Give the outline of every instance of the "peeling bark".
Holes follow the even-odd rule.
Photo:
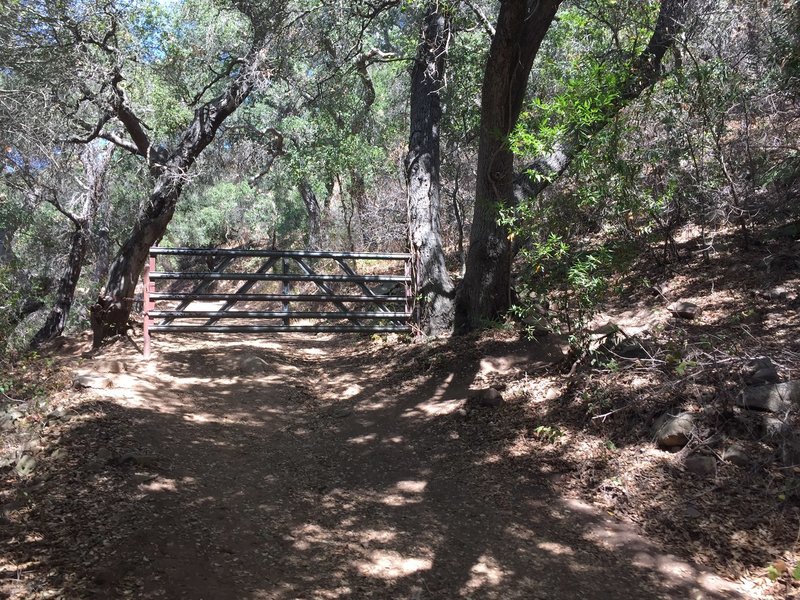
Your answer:
[[[441,116],[440,91],[444,85],[447,51],[451,33],[450,17],[441,9],[439,3],[431,3],[426,12],[421,41],[412,73],[411,90],[411,132],[405,166],[408,191],[409,231],[414,264],[415,293],[417,298],[416,313],[426,336],[448,335],[452,329],[454,287],[446,267],[441,238],[440,213],[440,142],[439,131]]]

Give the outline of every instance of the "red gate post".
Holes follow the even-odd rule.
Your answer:
[[[155,291],[155,285],[150,276],[150,272],[155,270],[155,256],[150,255],[144,267],[143,274],[143,311],[144,315],[143,320],[143,355],[145,359],[149,359],[151,350],[150,327],[152,323],[150,315],[150,311],[155,309],[155,303],[150,299],[150,294]]]
[[[404,274],[407,279],[404,284],[405,298],[405,312],[411,316],[413,309],[413,279],[412,258],[405,259],[404,268]]]

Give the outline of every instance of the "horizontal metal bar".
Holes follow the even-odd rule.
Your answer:
[[[237,301],[274,302],[296,301],[319,302],[406,302],[406,296],[390,296],[386,295],[364,296],[333,295],[323,294],[299,294],[295,295],[273,294],[239,294],[231,293],[227,294],[215,293],[180,293],[159,292],[149,294],[152,301],[177,300],[220,301],[232,300]]]
[[[188,319],[192,318],[243,319],[268,319],[287,318],[349,319],[353,318],[364,319],[388,319],[407,320],[412,314],[404,312],[353,312],[331,311],[299,311],[295,312],[289,311],[211,311],[155,310],[148,313],[151,318]]]
[[[284,257],[345,259],[374,260],[411,260],[411,255],[407,253],[380,253],[358,252],[308,251],[287,250],[289,251],[273,250],[243,249],[188,248],[179,247],[175,248],[151,247],[150,255],[180,255],[203,256],[231,256],[254,257]]]
[[[215,280],[277,281],[288,281],[309,282],[322,281],[345,282],[396,282],[400,283],[411,282],[409,277],[397,275],[335,275],[313,274],[309,275],[301,274],[244,273],[227,272],[223,273],[213,272],[151,272],[150,279],[187,279],[196,280],[200,279]]]
[[[388,332],[411,332],[411,326],[393,325],[359,326],[355,325],[292,325],[288,326],[282,325],[267,326],[257,325],[252,326],[186,325],[154,325],[149,328],[149,332],[171,332],[192,333],[196,332],[219,333],[262,333],[285,332],[328,333],[365,333]]]

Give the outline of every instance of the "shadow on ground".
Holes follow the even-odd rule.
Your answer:
[[[16,491],[6,513],[2,551],[8,591],[21,597],[176,598],[466,598],[507,599],[740,597],[718,580],[660,552],[630,529],[580,503],[560,496],[552,462],[512,451],[516,441],[530,433],[523,406],[512,403],[497,411],[458,412],[470,386],[481,377],[481,362],[462,339],[438,350],[464,358],[442,366],[434,351],[380,349],[351,337],[286,337],[266,343],[238,341],[223,343],[174,338],[161,341],[156,360],[147,365],[130,356],[128,384],[87,397],[38,477]],[[497,355],[532,352],[530,367],[545,366],[549,357],[522,344],[497,345]]]

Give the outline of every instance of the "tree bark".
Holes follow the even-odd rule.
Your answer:
[[[14,234],[15,232],[13,227],[5,227],[0,229],[0,266],[10,263],[14,257],[12,249],[12,243]]]
[[[125,125],[138,149],[138,153],[148,159],[151,173],[155,179],[154,187],[131,232],[112,263],[106,288],[90,310],[93,333],[93,347],[99,347],[106,336],[123,333],[127,330],[136,285],[151,247],[164,235],[192,166],[203,151],[213,140],[222,123],[241,105],[251,92],[255,81],[255,72],[259,70],[264,60],[264,50],[253,52],[239,74],[222,94],[195,110],[193,120],[182,135],[176,149],[171,154],[164,148],[154,149],[147,139],[142,139],[141,124],[126,110],[120,109],[118,116]]]
[[[501,3],[496,27],[485,69],[482,91],[475,206],[465,276],[457,292],[455,307],[455,329],[457,333],[464,333],[477,328],[487,321],[497,320],[510,307],[510,271],[513,251],[507,227],[498,224],[498,210],[501,205],[512,205],[514,201],[514,183],[513,154],[506,140],[517,123],[524,99],[532,63],[562,0],[540,0],[536,2],[521,0],[506,0]]]
[[[308,236],[306,246],[308,250],[320,250],[321,224],[321,211],[318,199],[309,181],[303,179],[298,185],[298,189],[306,209],[308,220]]]
[[[569,131],[553,148],[549,154],[540,157],[518,174],[513,174],[513,157],[505,142],[517,121],[524,91],[510,84],[514,77],[523,78],[513,70],[513,43],[498,41],[502,32],[510,29],[503,22],[504,9],[510,9],[512,3],[502,3],[497,31],[487,65],[482,104],[482,117],[475,215],[472,228],[466,275],[457,297],[456,312],[456,330],[462,333],[479,327],[482,322],[498,319],[509,307],[511,261],[522,240],[515,247],[508,238],[508,229],[498,224],[497,205],[516,206],[520,201],[537,196],[553,181],[565,172],[572,160],[585,146],[590,136],[605,127],[619,111],[662,78],[662,59],[673,44],[683,25],[688,0],[663,0],[652,36],[645,50],[633,61],[628,79],[622,86],[616,100],[607,107],[604,119],[600,119],[587,128]],[[549,26],[559,2],[546,3],[541,2],[536,11],[547,11],[542,17]],[[516,67],[520,71],[524,70],[525,84],[541,37],[538,42],[529,63],[520,59]],[[499,112],[504,102],[510,107],[507,119]],[[529,34],[529,40],[537,40],[537,34]],[[491,95],[492,89],[499,90],[498,94]],[[500,87],[507,80],[507,88]],[[487,90],[487,82],[494,87]]]
[[[64,272],[60,280],[53,305],[46,321],[33,337],[30,345],[33,349],[45,342],[62,334],[72,306],[86,256],[91,234],[90,229],[95,219],[98,207],[108,202],[106,191],[107,174],[111,163],[114,147],[110,144],[102,147],[89,144],[80,156],[86,179],[86,190],[83,203],[79,215],[72,215],[59,204],[55,203],[56,207],[72,222],[74,230],[70,240],[70,247]]]
[[[86,254],[88,231],[86,221],[75,221],[74,229],[70,242],[70,249],[65,270],[60,280],[52,308],[44,324],[34,336],[30,344],[31,348],[37,348],[43,343],[60,335],[64,330],[74,298]]]
[[[440,214],[440,122],[442,113],[440,93],[445,81],[446,58],[451,34],[451,23],[446,6],[433,1],[426,10],[421,40],[412,72],[411,87],[411,118],[409,148],[405,161],[408,196],[409,230],[413,259],[417,317],[426,336],[441,336],[451,333],[453,313],[454,287],[446,266],[441,236]]]

